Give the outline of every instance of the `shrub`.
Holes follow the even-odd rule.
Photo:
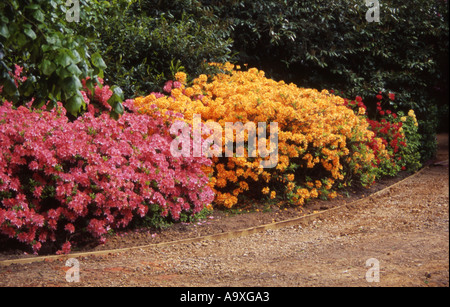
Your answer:
[[[202,211],[207,204],[211,203],[214,197],[203,168],[211,164],[211,160],[204,158],[173,158],[170,153],[170,143],[172,139],[168,132],[170,117],[164,119],[156,114],[152,116],[126,113],[117,121],[105,114],[95,117],[92,109],[74,122],[69,122],[61,103],[54,111],[31,111],[25,107],[13,108],[10,102],[5,102],[0,108],[0,233],[32,246],[36,253],[45,242],[56,242],[63,249],[58,252],[69,252],[71,244],[86,234],[103,242],[108,231],[125,227],[134,219],[141,219],[155,212],[165,217],[178,220],[182,214],[194,214]],[[154,210],[155,204],[159,210]]]
[[[173,78],[175,73],[182,70],[191,75],[196,75],[211,72],[211,67],[207,65],[207,61],[227,62],[231,57],[231,40],[217,18],[207,18],[201,8],[195,6],[196,1],[161,1],[148,0],[144,1],[136,1],[127,9],[123,10],[123,15],[110,18],[101,26],[97,26],[98,31],[101,41],[99,45],[107,65],[106,74],[109,83],[119,85],[124,91],[127,97],[138,96],[159,90],[167,80]]]
[[[213,182],[216,194],[216,205],[231,208],[246,197],[259,198],[263,197],[284,199],[293,204],[301,205],[308,199],[320,197],[336,197],[336,188],[352,181],[368,186],[374,182],[376,169],[372,164],[374,154],[366,144],[374,138],[366,120],[359,117],[344,105],[344,99],[324,91],[320,92],[312,89],[299,88],[295,85],[276,81],[266,78],[263,72],[253,68],[246,71],[233,70],[234,65],[226,64],[222,68],[228,72],[216,75],[209,81],[205,74],[194,80],[191,87],[185,85],[186,75],[182,73],[177,74],[177,82],[169,81],[164,89],[170,96],[155,94],[135,99],[135,106],[143,113],[152,114],[156,110],[163,113],[167,110],[183,113],[187,123],[193,123],[194,114],[199,114],[205,124],[209,121],[217,122],[224,128],[226,122],[233,123],[278,123],[279,134],[278,136],[279,162],[274,169],[262,169],[260,164],[264,159],[259,155],[252,159],[246,146],[245,157],[213,157]],[[232,140],[221,136],[223,145]],[[268,128],[266,143],[271,142]],[[275,150],[272,144],[269,150]],[[241,129],[237,134],[244,133]],[[249,135],[245,135],[246,142]]]
[[[370,125],[370,129],[374,132],[374,137],[368,144],[375,154],[375,160],[372,162],[378,171],[377,177],[390,176],[395,176],[402,170],[406,170],[412,172],[416,171],[421,167],[419,150],[421,137],[418,131],[418,122],[415,114],[413,110],[409,111],[406,117],[401,110],[398,114],[389,109],[383,109],[383,103],[384,97],[381,91],[376,97],[377,101],[378,99],[375,119],[371,119],[366,115],[367,111],[367,107],[362,100],[361,96],[357,96],[354,101],[345,100],[345,104],[357,114],[364,117]],[[395,94],[389,92],[388,96],[389,103],[393,103],[396,98]],[[383,150],[380,151],[379,140],[383,146]]]

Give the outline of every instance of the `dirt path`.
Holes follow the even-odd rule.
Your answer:
[[[442,165],[432,165],[419,174],[390,189],[375,199],[363,201],[356,206],[342,209],[303,228],[296,226],[229,240],[212,241],[159,248],[150,248],[119,254],[97,257],[92,256],[79,259],[80,269],[80,283],[69,283],[65,280],[68,268],[63,261],[58,261],[0,267],[0,286],[211,286],[215,287],[230,286],[288,286],[449,286],[449,182],[448,163]],[[380,282],[368,283],[365,275],[370,268],[365,266],[368,259],[375,259],[379,264]],[[448,138],[445,146],[444,138],[439,159],[448,158]]]

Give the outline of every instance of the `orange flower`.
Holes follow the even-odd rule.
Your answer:
[[[180,82],[184,84],[185,82],[186,84],[187,75],[183,72],[179,72],[175,74],[175,79]]]

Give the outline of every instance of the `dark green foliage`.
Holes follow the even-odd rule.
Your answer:
[[[134,1],[121,17],[110,18],[103,28],[99,28],[103,55],[108,65],[106,72],[110,83],[117,84],[123,88],[127,96],[144,95],[154,91],[160,91],[164,83],[180,70],[185,71],[193,77],[212,71],[207,62],[225,62],[230,60],[232,42],[226,29],[214,16],[207,17],[205,10],[198,1],[144,1]]]

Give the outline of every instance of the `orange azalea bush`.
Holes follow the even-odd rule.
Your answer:
[[[195,114],[201,115],[203,123],[214,121],[224,127],[226,123],[278,123],[278,164],[273,168],[261,168],[259,163],[265,159],[259,156],[253,157],[246,146],[245,157],[213,157],[214,165],[204,170],[210,175],[210,185],[214,188],[216,195],[215,205],[231,208],[245,198],[257,199],[262,196],[268,199],[283,199],[297,205],[302,205],[306,200],[314,198],[333,198],[337,196],[337,188],[355,180],[364,185],[374,183],[375,171],[371,162],[375,156],[366,144],[373,139],[374,133],[370,131],[367,121],[345,106],[342,98],[331,94],[325,90],[321,92],[314,89],[299,88],[295,85],[266,78],[264,72],[254,68],[242,72],[228,63],[224,65],[217,64],[224,72],[210,78],[203,74],[193,81],[191,86],[186,85],[186,76],[183,72],[176,75],[176,81],[166,85],[164,89],[169,95],[153,94],[135,99],[135,104],[141,113],[159,112],[164,115],[167,110],[183,114],[186,122],[192,125]],[[267,129],[267,141],[270,145],[269,129]],[[228,140],[223,136],[222,144],[226,144]],[[245,141],[248,141],[248,133],[240,132],[245,134]],[[379,147],[384,148],[380,140]]]

